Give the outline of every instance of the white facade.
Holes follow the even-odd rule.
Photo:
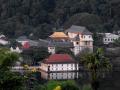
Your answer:
[[[14,49],[12,46],[10,49],[11,52],[21,53],[23,51],[21,50],[19,49],[21,48],[17,47]]]
[[[112,43],[120,37],[120,36],[115,34],[109,33],[105,33],[103,39],[103,43],[106,44]]]
[[[53,72],[66,71],[78,71],[78,63],[73,63],[59,64],[46,64],[42,63],[40,68],[44,71],[46,72],[50,72],[48,71]]]
[[[74,33],[68,32],[68,35],[71,40],[71,42],[73,42],[74,47],[73,51],[75,55],[79,54],[82,50],[87,49],[89,49],[92,53],[93,51],[93,40],[92,35],[83,35],[79,33]],[[73,40],[78,34],[79,36],[79,40]]]
[[[48,47],[48,52],[52,54],[55,54],[55,47]]]
[[[5,45],[9,44],[8,43],[8,41],[1,39],[0,40],[0,44]]]

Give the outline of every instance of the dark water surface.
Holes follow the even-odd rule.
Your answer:
[[[36,73],[39,75],[36,75],[38,79],[39,77],[40,81],[44,83],[50,80],[74,80],[76,81],[78,85],[82,86],[82,85],[90,83],[90,75],[88,73],[84,72],[62,72],[52,73],[48,73],[40,71],[41,72]],[[114,71],[108,74],[103,78],[100,79],[100,85],[98,90],[120,90],[120,71]],[[22,74],[24,74],[24,71],[20,70],[22,71],[18,71]]]

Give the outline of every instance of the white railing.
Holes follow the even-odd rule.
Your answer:
[[[16,66],[12,67],[12,70],[25,70],[25,68],[22,66]],[[30,66],[26,69],[30,70],[35,69],[33,68],[37,69],[40,69],[40,66]]]

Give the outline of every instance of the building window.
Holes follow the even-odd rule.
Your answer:
[[[85,36],[84,37],[85,39]]]
[[[73,67],[73,64],[71,64],[71,67]]]
[[[83,35],[81,35],[81,38],[83,38]]]
[[[104,40],[107,41],[107,39]]]
[[[80,42],[76,42],[77,46],[79,43]]]
[[[107,40],[110,41],[110,39]]]
[[[56,68],[58,65],[59,64],[56,64]]]
[[[85,41],[85,45],[90,45],[90,42],[89,41]]]
[[[88,37],[91,38],[91,36]]]
[[[54,49],[54,47],[50,47],[50,49]]]

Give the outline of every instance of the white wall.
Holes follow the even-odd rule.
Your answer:
[[[103,38],[103,43],[106,44],[113,43],[116,39],[117,41],[118,37],[114,38],[116,37],[112,37],[108,38]]]
[[[89,41],[93,41],[92,35],[82,35],[81,38],[81,40]]]
[[[15,52],[20,53],[23,51],[18,47],[15,48],[15,50],[12,46],[10,49],[11,52]]]
[[[105,36],[103,38],[103,43],[106,44],[113,43],[114,41],[115,40],[119,38],[120,36],[115,34],[109,33],[105,33]]]
[[[48,70],[48,66],[50,66],[50,71],[54,71],[52,72],[59,71],[73,71],[78,70],[78,63],[76,68],[75,64],[76,65],[75,63],[67,64],[43,64],[42,62],[41,67],[41,69],[47,72]]]
[[[79,34],[80,40],[78,45],[77,42],[78,41],[72,41],[71,39],[71,42],[73,42],[74,47],[73,51],[75,55],[79,54],[83,49],[89,48],[91,51],[92,53],[93,49],[93,39],[92,35],[83,35]],[[77,33],[74,33],[68,32],[68,36],[71,38],[75,38],[77,35]],[[87,44],[86,45],[86,43],[87,43]]]
[[[0,40],[0,44],[5,45],[9,44],[7,43],[9,42],[1,39]]]
[[[48,47],[48,52],[52,54],[55,54],[55,47]]]
[[[48,70],[48,65],[43,63],[41,63],[40,69],[47,72]]]
[[[68,32],[69,39],[70,38],[74,38],[78,35],[75,33],[74,33]]]

